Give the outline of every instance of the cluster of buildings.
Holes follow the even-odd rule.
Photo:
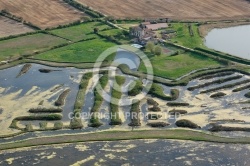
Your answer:
[[[163,29],[168,28],[168,24],[166,22],[161,23],[143,22],[140,25],[132,27],[130,27],[130,36],[133,37],[133,42],[141,45],[145,45],[148,41],[157,42],[158,42],[157,35],[155,31],[160,30],[158,29]]]

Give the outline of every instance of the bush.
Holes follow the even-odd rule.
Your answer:
[[[216,93],[210,96],[210,98],[219,98],[225,96],[226,96],[226,94],[222,92],[217,92],[219,93]]]
[[[177,125],[175,126],[182,127],[189,128],[193,129],[200,128],[197,124],[194,123],[189,120],[182,119],[184,120],[178,120],[175,124]]]
[[[148,111],[153,112],[161,112],[161,110],[158,106],[154,106],[148,109],[150,110]]]
[[[153,127],[164,127],[169,126],[169,124],[165,122],[151,122],[153,123],[149,123],[146,125]]]
[[[42,120],[49,121],[60,120],[62,119],[62,115],[60,114],[47,114],[49,115],[44,115],[28,116],[23,116],[15,118],[15,120],[20,121],[27,121]]]
[[[70,91],[70,89],[68,89],[66,90],[60,94],[60,95],[56,101],[55,102],[55,106],[63,106],[66,98]]]
[[[60,113],[64,111],[60,108],[32,108],[28,111],[31,113]]]
[[[174,107],[185,107],[190,105],[187,103],[178,103],[174,102],[170,102],[166,104],[169,106]]]
[[[47,122],[41,122],[39,123],[40,129],[41,129],[45,130],[47,127]]]
[[[158,106],[159,105],[156,101],[151,98],[148,98],[147,101],[148,106],[149,105]]]
[[[250,132],[250,128],[238,127],[230,127],[218,125],[213,125],[213,127],[208,130],[212,132],[228,131],[239,131]]]
[[[140,117],[140,110],[139,105],[140,107],[140,101],[136,100],[134,100],[132,105],[131,108],[130,113],[131,123],[129,123],[129,126],[141,126]]]
[[[238,88],[234,89],[233,92],[237,92],[242,91],[246,89],[250,89],[250,85],[248,85]]]
[[[61,122],[55,122],[54,125],[54,129],[57,130],[64,128],[63,127],[63,123]]]
[[[70,128],[74,130],[75,129],[82,129],[83,127],[83,125],[81,119],[75,118],[71,120],[70,124]]]
[[[174,114],[178,113],[181,114],[187,114],[187,111],[185,110],[178,110],[174,109],[170,111],[169,112],[169,113]]]
[[[162,116],[163,115],[155,114],[148,114],[148,116],[147,116],[149,120],[157,120],[161,118]]]
[[[31,124],[27,124],[25,128],[24,127],[24,131],[31,132],[29,131],[33,131],[33,126]]]
[[[249,92],[244,95],[246,98],[250,98],[250,92]]]

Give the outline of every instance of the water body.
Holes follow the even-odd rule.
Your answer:
[[[114,60],[114,63],[119,65],[120,64],[125,64],[132,70],[137,70],[139,67],[140,63],[140,59],[135,53],[127,51],[127,50],[122,49],[118,49],[117,53]]]
[[[74,165],[72,164],[81,165],[146,165],[167,165],[171,166],[182,165],[201,165],[205,166],[216,165],[249,165],[250,145],[227,144],[223,144],[200,142],[187,141],[167,140],[132,140],[130,141],[98,142],[83,143],[59,145],[34,147],[32,148],[27,148],[12,150],[1,151],[0,156],[1,160],[0,165],[5,165],[10,164],[19,166],[20,165]]]
[[[80,80],[84,70],[73,68],[62,68],[50,67],[42,65],[37,64],[33,64],[29,71],[25,74],[17,78],[16,77],[24,65],[19,65],[11,68],[0,70],[0,87],[7,89],[2,94],[7,94],[22,90],[21,94],[19,96],[20,98],[26,94],[32,87],[36,86],[39,90],[44,91],[56,86],[61,85],[63,86],[57,90],[57,94],[48,100],[52,101],[56,100],[64,88],[65,89],[70,88],[70,92],[67,97],[65,104],[62,108],[64,109],[63,115],[63,120],[68,120],[68,115],[73,109],[74,103],[78,90]],[[38,71],[43,68],[54,70],[58,70],[50,73],[42,73]]]
[[[242,25],[244,26],[230,27],[231,28],[214,29],[210,32],[208,34],[205,38],[205,45],[209,48],[219,51],[227,53],[246,59],[250,60],[250,25]]]

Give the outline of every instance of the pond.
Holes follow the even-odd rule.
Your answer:
[[[137,70],[140,64],[140,59],[135,53],[127,51],[122,49],[118,49],[116,56],[114,60],[114,63],[119,65],[120,64],[125,64],[132,70]]]
[[[226,28],[218,29],[214,29],[210,32],[208,34],[205,38],[205,45],[209,48],[219,51],[227,53],[246,59],[250,60],[250,44],[249,46],[250,40],[250,25],[243,25],[245,26],[241,26]]]

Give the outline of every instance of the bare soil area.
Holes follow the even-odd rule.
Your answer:
[[[105,14],[111,16],[118,18],[128,18],[126,17],[135,18],[159,18],[166,17],[178,20],[216,20],[231,19],[246,18],[250,16],[250,5],[249,1],[245,0],[211,0],[207,1],[201,0],[155,0],[153,1],[145,0],[97,0],[93,1],[85,0],[77,0],[77,1]]]
[[[10,19],[2,16],[0,16],[0,38],[5,37],[12,35],[16,35],[24,33],[31,32],[34,30],[32,29],[27,26],[26,26],[23,24]]]
[[[1,0],[0,3],[0,10],[4,9],[16,16],[21,17],[26,21],[31,23],[43,29],[51,27],[55,27],[59,25],[67,24],[78,20],[85,16],[85,14],[68,5],[62,1],[60,0],[49,0],[51,1],[43,0],[24,0],[26,1],[20,0]]]

